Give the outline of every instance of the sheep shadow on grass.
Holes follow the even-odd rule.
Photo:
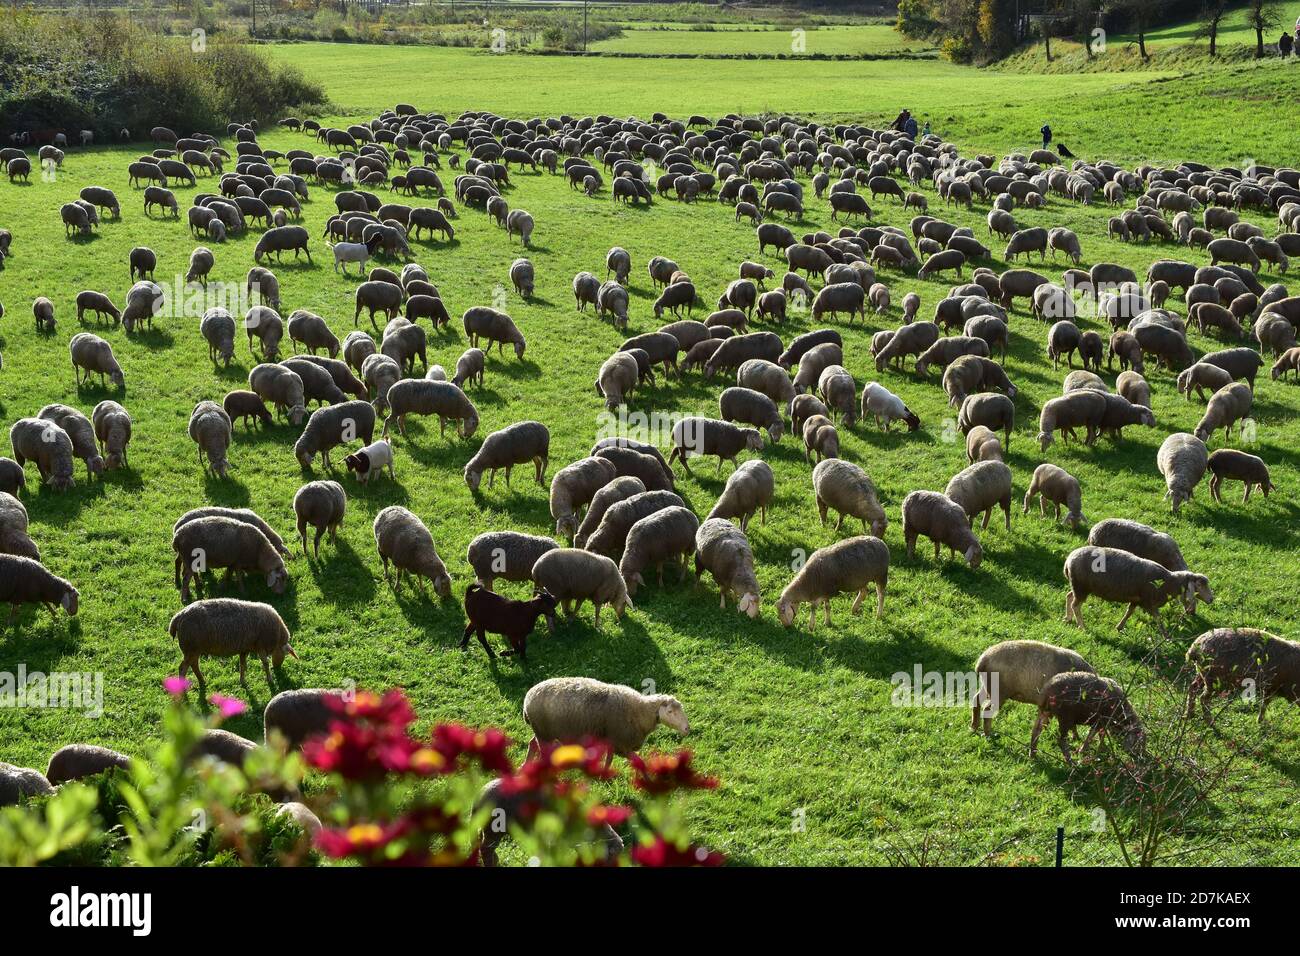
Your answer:
[[[313,556],[310,551],[314,530],[308,527],[308,548],[299,559],[311,575],[323,599],[330,604],[342,608],[368,605],[373,601],[377,592],[375,580],[361,555],[343,538],[331,543],[327,536],[322,538],[320,558]]]
[[[204,493],[212,503],[224,507],[237,508],[246,507],[250,500],[249,491],[244,484],[230,477],[222,478],[205,469],[203,480]]]
[[[150,349],[160,349],[171,348],[174,343],[174,336],[165,329],[150,327],[129,333],[130,341]]]
[[[53,618],[44,606],[22,605],[15,619],[7,610],[0,618],[0,641],[9,660],[25,662],[29,672],[41,671],[47,672],[52,665],[56,667],[78,648],[81,642],[82,624],[78,617],[69,618],[60,607],[58,618]]]

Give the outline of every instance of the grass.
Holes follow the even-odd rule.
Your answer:
[[[623,35],[593,44],[592,49],[604,53],[715,55],[815,55],[832,56],[881,55],[905,52],[921,52],[931,48],[927,43],[910,41],[887,24],[813,27],[809,28],[769,25],[754,27],[717,26],[708,30],[693,29],[676,23],[650,28],[624,27]],[[804,44],[801,50],[796,45],[800,38]]]
[[[301,660],[286,665],[276,686],[406,686],[423,717],[499,725],[524,738],[519,706],[527,687],[546,677],[576,673],[675,693],[685,702],[701,767],[723,776],[722,790],[691,803],[691,822],[701,839],[743,862],[773,865],[879,863],[882,843],[931,831],[949,835],[952,862],[1048,863],[1055,827],[1067,827],[1066,862],[1115,862],[1114,844],[1092,831],[1093,809],[1055,756],[1026,759],[1032,708],[1009,706],[991,742],[970,735],[965,709],[890,707],[891,674],[966,670],[989,643],[1017,636],[1070,645],[1121,681],[1165,685],[1140,664],[1157,632],[1140,614],[1122,635],[1113,631],[1120,609],[1090,601],[1084,632],[1062,625],[1062,560],[1084,537],[1032,515],[983,533],[986,561],[978,570],[903,555],[897,508],[909,490],[942,487],[965,462],[938,381],[874,370],[867,350],[872,331],[899,323],[898,309],[844,332],[846,364],[860,383],[878,376],[923,418],[918,434],[842,429],[844,454],[873,476],[891,519],[892,572],[884,620],[851,617],[840,599],[833,629],[780,628],[771,609],[798,555],[836,540],[818,524],[801,449],[788,439],[762,452],[777,473],[777,500],[767,523],[749,529],[766,604],[757,622],[719,610],[714,584],[649,586],[623,623],[580,621],[533,643],[529,667],[456,650],[464,622],[459,604],[392,592],[382,579],[369,524],[380,508],[400,502],[427,521],[461,596],[470,579],[463,556],[471,537],[494,527],[550,532],[546,495],[521,468],[513,485],[470,496],[460,472],[484,434],[520,419],[544,420],[552,432],[550,473],[587,453],[601,418],[591,381],[623,335],[571,307],[570,278],[621,244],[634,256],[630,334],[657,328],[644,264],[652,254],[671,254],[711,299],[757,249],[753,233],[712,202],[631,210],[572,192],[559,178],[517,173],[507,199],[536,217],[537,296],[506,305],[530,341],[525,362],[492,356],[484,388],[471,393],[483,420],[474,440],[441,439],[425,420],[398,442],[397,479],[362,488],[346,477],[350,511],[337,546],[291,564],[292,588],[279,598],[253,583],[248,596],[275,604],[289,625]],[[253,362],[242,342],[231,370],[213,370],[194,317],[162,319],[140,336],[102,328],[125,369],[126,391],[74,388],[65,344],[78,329],[72,301],[80,288],[106,289],[120,303],[127,288],[127,250],[145,244],[160,252],[158,281],[171,285],[196,244],[181,222],[146,219],[124,169],[142,146],[72,151],[57,181],[0,186],[0,225],[15,231],[14,256],[0,275],[1,420],[7,424],[54,401],[88,410],[105,396],[123,400],[136,420],[131,468],[61,495],[33,488],[26,501],[46,564],[81,588],[82,614],[70,621],[27,610],[0,639],[0,670],[99,671],[105,675],[105,717],[51,710],[0,710],[0,756],[40,767],[59,744],[82,740],[137,751],[156,734],[161,682],[179,659],[166,624],[180,604],[172,583],[170,528],[180,512],[207,503],[252,507],[291,538],[293,492],[306,479],[289,452],[297,429],[237,430],[230,481],[205,479],[185,430],[193,404],[241,386]],[[958,95],[964,112],[936,125],[968,151],[1024,148],[1045,111],[1116,159],[1225,161],[1248,147],[1264,162],[1290,155],[1254,118],[1272,105],[1215,96],[1216,89],[1272,89],[1272,72],[1164,83],[1100,76],[1034,81],[931,63],[884,69],[857,63],[710,64],[707,83],[694,65],[478,55],[450,51],[298,45],[274,50],[326,82],[339,114],[359,119],[402,99],[451,113],[471,107],[513,115],[779,110],[878,122],[903,104],[947,118]],[[1129,516],[1171,531],[1193,567],[1208,570],[1219,599],[1191,621],[1167,617],[1176,637],[1162,657],[1175,663],[1192,636],[1214,625],[1249,624],[1294,637],[1295,488],[1300,487],[1300,388],[1263,380],[1256,400],[1257,452],[1270,463],[1279,490],[1268,500],[1211,504],[1205,487],[1178,517],[1170,517],[1153,457],[1167,432],[1193,428],[1201,409],[1178,398],[1168,373],[1152,374],[1159,428],[1131,430],[1120,445],[1034,447],[1037,413],[1063,377],[1044,360],[1045,329],[1019,306],[1007,372],[1021,390],[1010,460],[1019,494],[1044,456],[1081,478],[1087,517]],[[1235,800],[1208,807],[1197,825],[1239,831],[1221,862],[1296,864],[1297,713],[1277,705],[1263,760],[1249,764]],[[520,247],[467,208],[453,244],[418,242],[416,252],[456,314],[495,295]],[[314,188],[305,212],[316,263],[277,265],[285,309],[312,308],[344,336],[355,282],[333,273],[319,231],[333,207],[329,189]],[[1055,198],[1043,212],[1017,211],[1024,225],[1067,225],[1081,235],[1086,263],[1115,260],[1139,269],[1166,254],[1206,261],[1201,252],[1107,242],[1104,206],[1084,209]],[[56,210],[89,182],[113,186],[125,214],[89,240],[66,240]],[[691,376],[639,392],[635,409],[713,414],[720,385]],[[206,666],[210,690],[252,697],[253,711],[230,728],[258,738],[260,709],[272,693],[254,665],[244,692],[230,660]],[[217,246],[214,279],[238,283],[252,263],[253,235]],[[703,463],[678,488],[699,514],[709,509],[725,481]],[[927,314],[951,283],[888,272],[894,302],[917,290]],[[1151,141],[1119,116],[1167,102],[1180,119]],[[28,303],[40,293],[56,301],[60,328],[49,338],[33,333]],[[457,325],[431,336],[430,361],[451,366],[466,344]],[[1221,727],[1224,738],[1255,738],[1251,714],[1238,706]],[[832,227],[826,202],[812,201],[798,231]],[[262,138],[268,148],[315,147],[308,137],[273,131]],[[981,208],[943,214],[984,234]],[[878,219],[905,226],[910,214],[884,201]],[[1211,128],[1257,137],[1230,145]],[[205,183],[176,190],[183,209]],[[796,316],[782,336],[814,327]],[[1192,333],[1198,352],[1221,343]],[[661,729],[651,745],[675,742]]]

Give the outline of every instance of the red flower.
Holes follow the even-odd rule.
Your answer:
[[[618,827],[625,823],[633,814],[633,808],[625,806],[611,806],[597,805],[589,810],[587,814],[587,823],[594,827],[607,824],[611,827]]]
[[[687,843],[684,848],[668,843],[662,836],[656,835],[654,841],[647,845],[639,844],[631,850],[632,860],[641,866],[652,867],[719,866],[725,862],[725,857],[720,853]]]
[[[454,765],[461,756],[468,756],[477,760],[484,769],[501,774],[512,773],[514,768],[506,752],[510,742],[503,732],[494,728],[477,730],[458,724],[439,724],[433,729],[432,748],[445,757],[449,766]]]
[[[675,754],[651,754],[646,759],[637,754],[630,755],[629,760],[634,769],[633,784],[637,789],[653,794],[666,794],[680,788],[695,789],[714,789],[719,785],[716,778],[700,774],[692,768],[693,755],[691,751],[682,749]]]

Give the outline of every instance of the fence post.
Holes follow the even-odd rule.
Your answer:
[[[1063,858],[1063,848],[1065,831],[1063,827],[1058,826],[1056,832],[1055,866],[1061,869]]]

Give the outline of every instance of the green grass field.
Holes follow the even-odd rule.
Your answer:
[[[804,30],[797,27],[777,26],[743,27],[717,25],[711,30],[692,29],[680,24],[664,24],[662,28],[624,27],[624,35],[592,45],[594,51],[611,53],[718,55],[880,55],[923,51],[929,48],[927,43],[908,40],[887,24],[815,27]]]
[[[1210,626],[1246,624],[1295,637],[1294,566],[1300,473],[1300,388],[1262,378],[1256,399],[1257,453],[1270,463],[1278,492],[1242,507],[1238,485],[1214,505],[1204,484],[1178,517],[1170,517],[1154,455],[1168,432],[1193,429],[1202,408],[1177,396],[1168,372],[1151,373],[1158,428],[1131,428],[1121,444],[1053,446],[1044,457],[1035,444],[1038,410],[1061,386],[1043,352],[1047,328],[1017,303],[1007,372],[1021,390],[1009,460],[1020,496],[1039,461],[1056,461],[1082,480],[1087,518],[1132,517],[1173,533],[1192,567],[1210,575],[1218,600],[1189,621],[1166,615],[1175,638],[1161,647],[1159,676],[1142,663],[1158,634],[1140,614],[1118,635],[1119,607],[1088,602],[1085,632],[1064,626],[1062,561],[1084,536],[1017,510],[1011,533],[991,524],[980,569],[903,554],[898,505],[911,489],[940,489],[966,463],[938,379],[875,370],[867,350],[872,332],[899,324],[898,302],[916,290],[926,317],[952,283],[886,271],[895,308],[843,332],[846,364],[859,384],[877,378],[905,399],[925,423],[916,434],[841,428],[845,454],[874,478],[888,512],[892,567],[884,620],[849,616],[847,599],[836,601],[834,628],[780,627],[772,610],[796,557],[837,539],[818,524],[803,450],[789,438],[761,453],[777,473],[777,502],[766,523],[749,528],[765,602],[759,621],[720,611],[714,584],[648,586],[624,622],[581,620],[532,643],[529,667],[459,651],[468,541],[489,528],[551,532],[546,493],[519,470],[513,485],[470,495],[460,474],[484,435],[522,418],[545,421],[552,433],[550,474],[589,452],[603,409],[591,386],[600,364],[625,336],[571,305],[573,273],[600,269],[607,249],[622,244],[634,256],[630,334],[657,328],[645,263],[655,253],[675,258],[711,303],[744,259],[758,258],[754,232],[713,201],[636,210],[571,191],[559,177],[518,173],[506,198],[535,216],[536,296],[527,302],[509,294],[506,306],[529,340],[526,360],[491,357],[484,387],[471,393],[483,420],[473,440],[442,439],[425,419],[398,440],[397,479],[361,487],[345,476],[350,511],[337,546],[291,563],[292,587],[280,598],[253,584],[248,597],[271,601],[287,620],[301,661],[288,661],[277,686],[405,686],[424,719],[501,725],[523,740],[520,701],[530,685],[549,676],[580,674],[675,693],[685,705],[700,766],[723,777],[722,789],[691,802],[693,830],[738,862],[775,865],[877,863],[884,844],[941,834],[947,863],[1049,863],[1055,827],[1067,828],[1066,863],[1117,861],[1112,840],[1092,830],[1094,803],[1048,743],[1037,763],[1026,756],[1033,708],[1010,704],[990,742],[971,735],[966,709],[891,707],[890,676],[901,671],[967,671],[988,644],[1018,636],[1074,646],[1101,671],[1140,689],[1169,689],[1186,643]],[[0,639],[0,670],[102,671],[106,716],[95,720],[70,711],[0,710],[0,758],[39,767],[59,744],[84,740],[136,752],[155,736],[163,680],[179,662],[166,625],[181,603],[172,583],[171,525],[182,511],[207,503],[252,507],[291,539],[293,492],[308,478],[290,453],[298,429],[236,430],[230,480],[205,479],[185,430],[193,404],[243,386],[254,362],[242,340],[230,370],[213,370],[195,316],[156,319],[152,333],[102,328],[125,370],[126,391],[74,387],[66,343],[78,330],[73,299],[85,287],[125,297],[128,249],[145,244],[159,252],[158,282],[172,289],[196,244],[182,220],[146,219],[124,170],[143,145],[71,151],[56,181],[0,186],[0,226],[14,231],[13,256],[1,274],[0,419],[6,425],[54,401],[89,410],[105,396],[123,401],[136,420],[130,468],[78,486],[66,495],[37,489],[33,467],[26,501],[46,565],[81,588],[81,614],[71,621],[28,610]],[[273,48],[326,83],[339,115],[359,120],[404,99],[426,110],[490,109],[511,116],[781,111],[878,123],[907,104],[970,153],[1027,149],[1045,116],[1080,155],[1138,161],[1289,162],[1294,153],[1263,120],[1277,108],[1264,91],[1248,101],[1224,93],[1283,89],[1284,76],[1265,68],[1191,80],[1111,76],[1024,78],[933,63],[682,63],[478,55],[451,50],[300,45]],[[1235,828],[1229,846],[1174,861],[1297,864],[1298,714],[1282,703],[1272,709],[1264,754],[1172,844],[1192,850],[1206,833]],[[413,244],[453,315],[491,300],[521,250],[479,212],[463,209],[455,242]],[[400,502],[426,521],[454,578],[454,601],[393,594],[382,578],[369,524],[376,512]],[[355,281],[335,274],[321,232],[333,190],[314,187],[305,211],[315,262],[277,265],[285,308],[318,311],[343,338]],[[1163,255],[1209,262],[1201,251],[1108,242],[1105,206],[1082,208],[1054,197],[1044,211],[1016,211],[1022,225],[1067,225],[1081,236],[1086,264],[1116,260],[1140,271]],[[91,182],[116,189],[125,211],[88,240],[65,240],[57,208]],[[715,414],[721,383],[694,375],[637,393],[634,410]],[[231,660],[206,665],[209,690],[251,697],[253,711],[228,726],[258,739],[261,708],[272,693],[255,665],[242,692]],[[252,262],[253,234],[217,246],[214,279],[240,284]],[[677,489],[702,516],[726,479],[703,462]],[[467,344],[458,323],[431,336],[430,360],[450,367]],[[1220,725],[1221,744],[1259,735],[1248,707],[1234,706]],[[59,327],[50,337],[33,332],[29,303],[39,294],[55,300]],[[926,187],[932,211],[985,235],[984,206],[952,212]],[[837,227],[809,189],[808,215],[795,232]],[[276,131],[262,137],[269,148],[317,148],[309,137]],[[911,214],[884,199],[876,220],[906,226]],[[1159,107],[1178,120],[1145,129],[1137,117]],[[786,340],[815,325],[798,315],[779,331]],[[211,183],[176,190],[182,209]],[[1191,333],[1198,352],[1223,347],[1218,340]],[[661,728],[651,746],[677,743]]]

